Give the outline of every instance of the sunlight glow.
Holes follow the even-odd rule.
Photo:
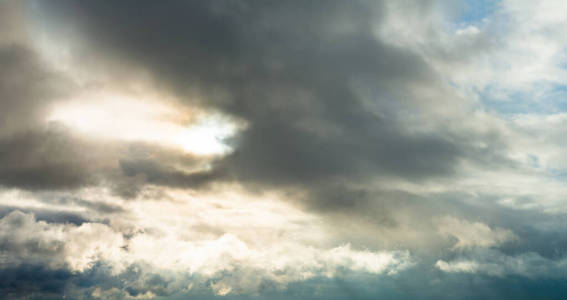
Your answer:
[[[66,102],[54,108],[48,118],[47,122],[59,122],[84,134],[107,139],[156,143],[164,146],[180,148],[184,151],[198,155],[225,155],[233,149],[224,143],[225,139],[234,135],[241,126],[217,114],[196,113],[189,111],[181,111],[172,106],[154,101],[143,101],[131,98],[105,95],[97,95],[97,97],[89,97],[85,99]]]

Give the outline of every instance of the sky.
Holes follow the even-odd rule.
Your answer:
[[[306,1],[292,0],[160,1],[0,0],[0,299],[562,299],[567,292],[567,4],[561,0],[442,0]]]

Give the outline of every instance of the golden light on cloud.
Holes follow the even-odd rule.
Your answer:
[[[330,278],[337,276],[346,269],[367,274],[394,274],[411,266],[414,261],[408,251],[370,251],[353,247],[348,243],[336,244],[326,232],[325,224],[319,216],[302,211],[286,202],[283,195],[276,192],[263,194],[261,198],[233,186],[224,186],[220,191],[188,193],[184,190],[153,187],[146,190],[142,201],[125,201],[103,188],[88,188],[77,191],[75,197],[81,200],[52,204],[53,209],[70,208],[79,213],[93,214],[84,210],[85,205],[99,203],[101,196],[129,213],[106,224],[87,222],[80,224],[51,224],[38,219],[30,214],[16,212],[4,219],[0,218],[0,230],[19,222],[17,243],[23,244],[39,239],[43,244],[62,243],[65,257],[54,261],[50,268],[55,269],[65,265],[75,272],[83,272],[99,259],[107,264],[112,274],[117,275],[126,271],[129,266],[139,263],[158,271],[172,274],[183,272],[216,279],[217,286],[211,287],[216,295],[226,295],[236,290],[257,290],[263,278],[269,278],[280,287],[292,282],[321,276]],[[36,195],[15,190],[6,192],[0,191],[0,203],[7,205],[19,205],[20,200],[37,201],[50,195]],[[223,279],[222,274],[239,269],[253,271],[248,273],[252,280],[234,281],[229,277]],[[167,201],[150,196],[159,191],[174,201]],[[34,259],[33,255],[24,254],[26,259]],[[124,238],[123,232],[127,232],[130,238]],[[8,230],[0,231],[0,237]],[[303,224],[311,224],[307,229]]]
[[[225,144],[224,140],[234,135],[238,130],[242,129],[242,125],[216,114],[198,113],[180,110],[173,106],[163,102],[142,100],[131,97],[120,96],[97,93],[79,101],[72,101],[61,103],[52,110],[47,121],[52,122],[59,122],[81,133],[107,139],[156,143],[168,147],[175,147],[187,152],[199,155],[223,155],[233,151],[231,147]]]

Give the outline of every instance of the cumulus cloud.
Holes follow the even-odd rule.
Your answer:
[[[122,236],[114,232],[103,224],[97,224],[85,223],[79,226],[68,224],[50,224],[43,221],[36,221],[33,215],[15,211],[0,219],[0,226],[2,233],[0,237],[2,247],[2,268],[12,267],[24,264],[35,264],[44,265],[51,269],[67,268],[73,271],[83,271],[91,266],[98,260],[109,260],[119,254],[119,250],[123,243]]]
[[[98,264],[108,265],[111,275],[118,276],[129,271],[131,266],[139,265],[151,272],[187,274],[197,274],[202,277],[217,279],[210,287],[218,294],[223,295],[233,290],[239,292],[249,292],[257,290],[260,282],[267,280],[283,286],[288,283],[318,276],[333,277],[342,272],[363,272],[373,274],[394,274],[411,266],[412,262],[408,251],[382,251],[378,252],[353,250],[349,244],[329,249],[320,249],[296,243],[275,244],[268,247],[253,247],[232,234],[225,234],[215,239],[195,241],[187,241],[178,236],[156,234],[151,232],[137,233],[132,237],[128,238],[108,225],[99,223],[84,223],[80,225],[48,223],[44,221],[37,221],[33,215],[15,211],[0,219],[1,269],[16,268],[23,265],[36,265],[43,266],[50,270],[68,270],[75,273],[87,272]],[[151,295],[151,290],[146,290],[141,296]],[[224,276],[228,271],[232,276]],[[99,288],[93,293],[101,293]]]

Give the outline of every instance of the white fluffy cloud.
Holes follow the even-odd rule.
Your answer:
[[[51,223],[38,220],[32,214],[14,211],[0,219],[1,267],[5,268],[25,264],[35,264],[44,265],[52,269],[67,269],[73,272],[85,272],[98,263],[108,265],[115,276],[126,272],[130,266],[139,265],[152,271],[183,275],[196,275],[217,280],[210,287],[219,295],[235,292],[253,292],[263,281],[268,280],[282,287],[289,283],[319,276],[332,277],[348,272],[392,275],[413,265],[413,260],[408,251],[390,250],[378,251],[358,250],[347,244],[332,246],[317,240],[321,233],[317,225],[308,232],[293,224],[310,220],[317,224],[315,217],[308,215],[280,202],[266,199],[261,202],[238,198],[238,194],[232,194],[230,200],[203,201],[206,197],[185,196],[173,194],[177,202],[147,200],[122,203],[131,213],[108,224],[86,222],[79,225]],[[225,277],[226,272],[243,275]]]
[[[97,261],[120,261],[124,254],[121,248],[124,244],[123,236],[104,224],[90,223],[85,223],[79,226],[68,224],[52,224],[41,221],[37,221],[33,215],[23,213],[19,211],[15,211],[0,219],[0,241],[2,245],[1,256],[1,267],[12,267],[23,264],[42,264],[54,269],[67,268],[73,271],[83,271],[89,268]]]

